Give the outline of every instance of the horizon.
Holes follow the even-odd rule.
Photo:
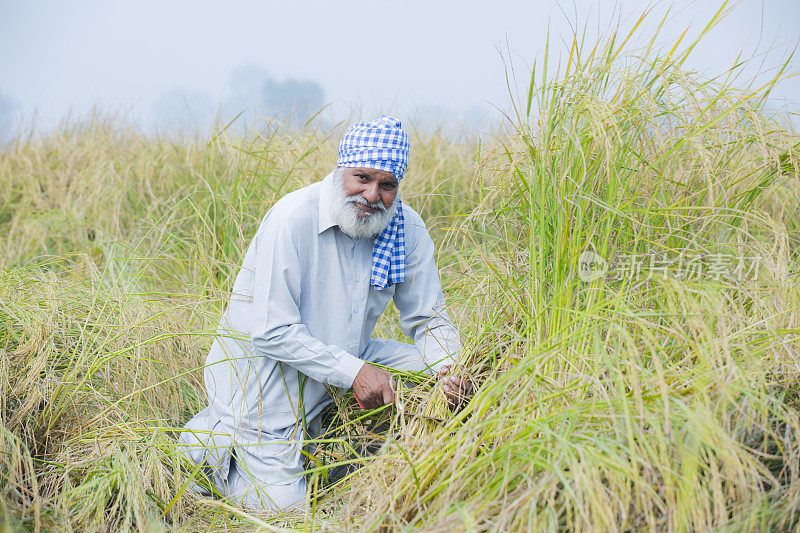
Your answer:
[[[507,67],[521,73],[543,55],[548,24],[553,45],[563,55],[576,27],[587,31],[590,39],[606,34],[615,23],[626,29],[644,9],[629,1],[602,4],[596,0],[580,0],[568,5],[551,0],[523,6],[503,0],[490,11],[478,2],[465,2],[457,12],[445,5],[413,2],[403,10],[356,1],[332,6],[318,1],[301,4],[234,2],[220,12],[211,2],[177,2],[163,5],[150,1],[135,6],[109,6],[97,0],[66,6],[54,3],[18,4],[0,0],[0,115],[0,132],[27,127],[46,132],[67,120],[82,121],[95,111],[120,117],[147,130],[174,127],[207,130],[216,112],[225,120],[241,111],[263,117],[293,109],[296,94],[305,94],[303,119],[323,107],[321,119],[330,124],[348,118],[367,118],[379,112],[412,118],[424,128],[460,124],[474,131],[501,122],[513,92],[527,89],[527,74],[509,88],[506,84]],[[737,54],[754,58],[740,76],[744,83],[760,68],[770,69],[787,59],[800,39],[800,7],[790,1],[747,0],[727,5],[733,10],[704,40],[687,66],[714,77],[735,61]],[[690,34],[697,33],[723,2],[677,2],[660,40],[665,47],[691,23]],[[785,113],[797,113],[800,81],[795,75],[778,84],[769,103]],[[657,18],[666,11],[665,2],[650,2]],[[787,72],[796,73],[797,61],[790,59]],[[264,104],[266,83],[272,103]],[[344,27],[340,37],[332,28]],[[268,32],[257,31],[268,24]]]

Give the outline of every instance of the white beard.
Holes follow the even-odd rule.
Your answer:
[[[333,175],[332,190],[333,194],[332,209],[334,217],[341,230],[347,235],[355,240],[367,237],[373,237],[381,233],[388,225],[397,212],[399,195],[395,199],[392,205],[387,209],[381,201],[370,203],[359,195],[348,196],[344,188],[342,168],[335,168]],[[376,209],[375,213],[369,214],[356,210],[355,202]]]

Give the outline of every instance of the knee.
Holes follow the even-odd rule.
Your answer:
[[[306,494],[306,485],[304,481],[298,480],[292,483],[281,485],[271,485],[255,483],[233,496],[241,506],[252,510],[279,511],[284,512],[298,510],[304,510],[307,505]]]

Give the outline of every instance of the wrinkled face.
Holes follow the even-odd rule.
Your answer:
[[[359,195],[370,204],[381,202],[387,210],[392,206],[398,193],[399,183],[396,177],[391,173],[383,170],[366,168],[354,168],[342,167],[342,174],[343,186],[348,197]],[[368,218],[379,209],[361,203],[354,204],[359,218]]]
[[[341,230],[350,237],[356,239],[375,236],[384,230],[398,211],[398,182],[392,173],[374,169],[337,167],[333,174],[333,196],[332,207],[334,215]]]

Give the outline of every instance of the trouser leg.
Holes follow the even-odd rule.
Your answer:
[[[176,444],[176,450],[196,464],[196,468],[184,467],[184,470],[205,480],[190,483],[189,489],[204,496],[210,496],[212,485],[216,486],[222,493],[226,493],[226,483],[230,458],[231,434],[223,430],[214,431],[221,427],[210,422],[210,410],[207,406],[191,419],[180,434]]]
[[[295,441],[285,443],[276,441],[256,445],[236,446],[226,484],[228,495],[246,507],[271,510],[288,510],[306,505],[306,481],[303,475],[304,467],[300,449],[303,443]],[[427,371],[426,364],[415,346],[397,341],[381,339],[372,339],[361,356],[362,359],[399,370],[412,371]],[[331,472],[331,482],[354,469],[346,466],[338,472]],[[362,448],[362,455],[373,453],[379,448],[380,442]]]
[[[228,496],[243,506],[255,509],[282,511],[302,508],[306,503],[306,483],[302,458],[300,452],[301,442],[285,442],[274,441],[235,447],[227,480]]]

